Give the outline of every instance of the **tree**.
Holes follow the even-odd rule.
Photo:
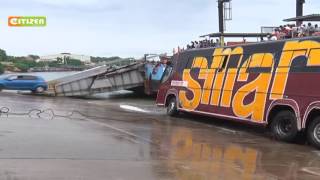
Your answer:
[[[3,74],[5,70],[4,66],[0,63],[0,74]]]
[[[30,66],[26,63],[20,62],[16,62],[18,63],[14,63],[15,67],[16,67],[22,71],[23,72],[27,72],[29,70]]]
[[[57,64],[63,64],[64,63],[62,58],[58,57],[57,58]]]
[[[123,59],[117,56],[112,56],[114,57],[91,57],[91,61],[95,63],[101,62],[105,62],[117,60],[121,59]]]
[[[0,49],[0,61],[7,61],[7,55],[5,50]]]
[[[36,60],[40,58],[40,56],[36,55],[31,55],[33,54],[27,56],[31,58],[34,60]]]
[[[72,59],[68,58],[67,60],[66,58],[66,65],[73,66],[80,66],[84,64],[79,60],[77,59]]]

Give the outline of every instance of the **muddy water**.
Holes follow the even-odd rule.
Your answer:
[[[0,106],[9,107],[12,112],[25,112],[33,108],[42,109],[51,108],[55,114],[67,115],[76,110],[92,117],[89,118],[76,114],[71,118],[57,117],[51,120],[49,111],[40,118],[24,116],[11,115],[7,117],[2,114],[0,121],[0,179],[124,179],[189,179],[193,180],[210,179],[242,179],[246,180],[257,179],[320,179],[320,152],[313,148],[306,145],[294,144],[288,144],[274,141],[263,129],[250,126],[244,126],[210,118],[186,115],[176,118],[168,118],[163,109],[155,107],[152,98],[141,98],[129,93],[121,92],[119,93],[107,94],[88,99],[54,98],[28,96],[5,93],[0,94]]]

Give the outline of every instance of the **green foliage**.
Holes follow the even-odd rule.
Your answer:
[[[79,60],[77,59],[70,59],[69,57],[61,58],[57,58],[57,61],[49,62],[36,62],[40,57],[37,55],[28,55],[27,57],[23,57],[7,56],[6,51],[0,49],[0,61],[4,62],[4,61],[13,63],[13,65],[19,69],[24,72],[28,71],[31,68],[53,67],[78,67],[83,68],[85,64]],[[91,61],[94,63],[100,63],[114,61],[119,61],[120,64],[124,63],[124,60],[129,62],[133,59],[131,58],[123,59],[123,58],[116,56],[112,56],[114,57],[91,57]],[[5,69],[4,65],[0,64],[0,75]]]
[[[27,72],[30,67],[30,64],[23,62],[16,62],[15,64],[14,62],[14,66],[21,70],[23,72]]]
[[[63,58],[57,57],[57,64],[63,64],[64,62],[64,60],[62,59]]]
[[[81,60],[75,59],[66,59],[65,63],[67,64],[65,65],[74,66],[81,66],[85,64],[80,61]]]
[[[0,49],[0,61],[7,61],[7,55],[5,50]]]
[[[102,62],[106,62],[111,61],[123,59],[117,56],[112,56],[114,57],[91,57],[91,62],[96,63]]]
[[[45,67],[49,64],[48,63],[41,61],[43,62],[37,62],[35,66],[36,67]]]
[[[38,55],[29,55],[27,56],[33,60],[36,60],[40,58]]]
[[[3,74],[5,70],[4,66],[0,63],[0,74]]]
[[[53,61],[51,62],[47,62],[48,66],[51,67],[60,67],[63,65],[57,61]]]

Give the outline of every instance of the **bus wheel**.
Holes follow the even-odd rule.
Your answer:
[[[320,117],[318,117],[314,119],[309,125],[308,130],[307,128],[307,133],[308,141],[314,146],[319,149],[320,149]]]
[[[297,122],[295,114],[291,111],[281,111],[276,115],[272,121],[271,126],[271,130],[275,138],[279,140],[287,142],[291,142],[294,141],[298,133]]]
[[[174,97],[173,97],[169,99],[169,102],[167,108],[167,113],[168,115],[173,117],[178,115],[179,112],[177,108],[178,104],[177,106],[176,98]]]

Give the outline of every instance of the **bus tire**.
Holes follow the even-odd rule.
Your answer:
[[[281,111],[277,114],[276,115],[272,121],[271,125],[271,129],[272,133],[276,139],[281,141],[290,142],[294,141],[298,133],[297,122],[295,114],[291,111],[287,110],[285,111]]]
[[[307,136],[309,143],[310,143],[315,147],[319,149],[320,149],[320,117],[317,117],[311,121],[307,129]]]
[[[177,102],[175,97],[171,97],[173,98],[170,98],[168,103],[167,110],[167,115],[172,116],[170,117],[174,117],[178,115],[179,113],[178,109],[177,106],[178,108]]]

